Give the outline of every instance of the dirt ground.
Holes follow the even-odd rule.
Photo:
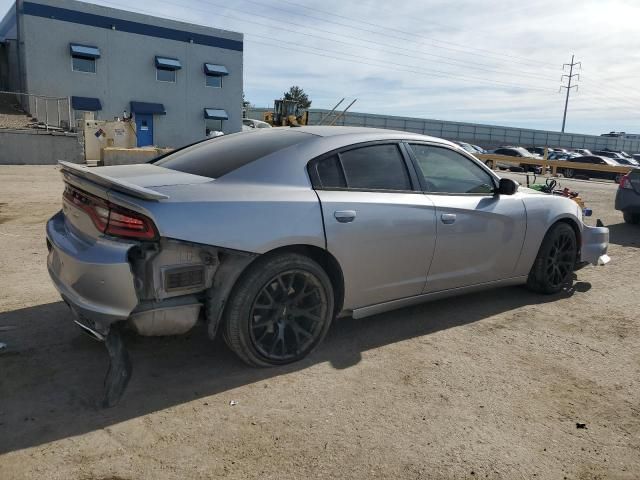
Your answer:
[[[613,210],[614,183],[562,182],[580,191],[595,215],[611,228],[610,265],[580,270],[573,290],[556,296],[539,296],[517,286],[426,304],[361,320],[345,319],[335,323],[323,345],[307,361],[283,368],[253,369],[245,366],[219,341],[210,343],[201,327],[180,338],[128,338],[135,372],[122,404],[106,411],[97,407],[108,359],[103,346],[80,333],[49,280],[46,269],[45,220],[60,207],[62,184],[55,166],[0,167],[0,339],[9,345],[0,352],[0,479],[82,479],[91,480],[259,478],[266,479],[330,478],[539,479],[640,479],[640,289],[640,228],[624,225],[621,214]]]

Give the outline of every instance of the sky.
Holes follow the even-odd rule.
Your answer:
[[[246,99],[258,107],[270,107],[292,84],[302,87],[312,100],[312,108],[330,108],[345,96],[344,106],[353,99],[358,99],[351,111],[554,130],[560,131],[566,91],[560,89],[564,63],[570,63],[572,54],[582,64],[574,68],[576,88],[570,95],[566,132],[597,134],[612,131],[640,132],[640,93],[635,87],[640,68],[640,0],[397,0],[393,2],[378,0],[322,0],[91,0],[92,3],[245,33],[244,60],[244,90]],[[13,2],[0,0],[0,12],[6,11]]]

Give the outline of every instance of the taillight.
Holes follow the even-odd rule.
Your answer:
[[[135,212],[110,204],[110,210],[109,221],[105,233],[116,236],[153,240],[157,237],[156,229],[152,221],[148,218]]]
[[[153,240],[158,237],[157,231],[154,224],[148,217],[120,206],[116,205],[67,185],[64,192],[63,196],[68,202],[87,213],[92,220],[96,228],[103,233],[120,237]]]
[[[633,189],[630,178],[629,179],[629,174],[625,174],[627,175],[622,176],[619,184],[619,188],[622,189]]]

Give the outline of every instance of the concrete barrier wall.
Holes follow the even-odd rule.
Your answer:
[[[363,113],[348,112],[336,122],[335,125],[360,126],[399,130],[428,135],[446,139],[463,141],[489,148],[493,148],[504,145],[561,147],[568,148],[585,148],[593,150],[605,149],[624,150],[630,153],[640,152],[640,140],[608,137],[521,128],[446,121],[439,120]],[[309,114],[309,125],[316,125],[329,111],[322,109],[310,109]],[[247,117],[262,120],[264,112],[272,110],[255,108],[247,111]],[[329,123],[328,119],[325,124]]]
[[[106,148],[101,149],[101,161],[102,165],[107,166],[117,165],[136,164],[144,163],[152,159],[169,152],[173,149],[151,147],[137,148],[106,147]]]
[[[56,133],[36,132],[25,130],[0,130],[0,165],[50,165],[57,164],[59,160],[63,160],[78,163],[84,163],[81,146],[78,141],[77,135]]]

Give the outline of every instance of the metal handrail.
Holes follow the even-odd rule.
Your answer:
[[[49,123],[49,114],[48,101],[56,101],[57,121],[57,127],[60,128],[62,118],[61,114],[60,101],[67,101],[68,127],[70,131],[72,127],[71,104],[71,97],[58,97],[43,95],[28,93],[9,91],[0,90],[0,94],[19,96],[35,99],[35,113],[34,117],[39,120],[38,109],[38,99],[44,100],[45,104],[45,128],[48,133],[50,127],[55,125]],[[28,113],[31,114],[30,110]]]

